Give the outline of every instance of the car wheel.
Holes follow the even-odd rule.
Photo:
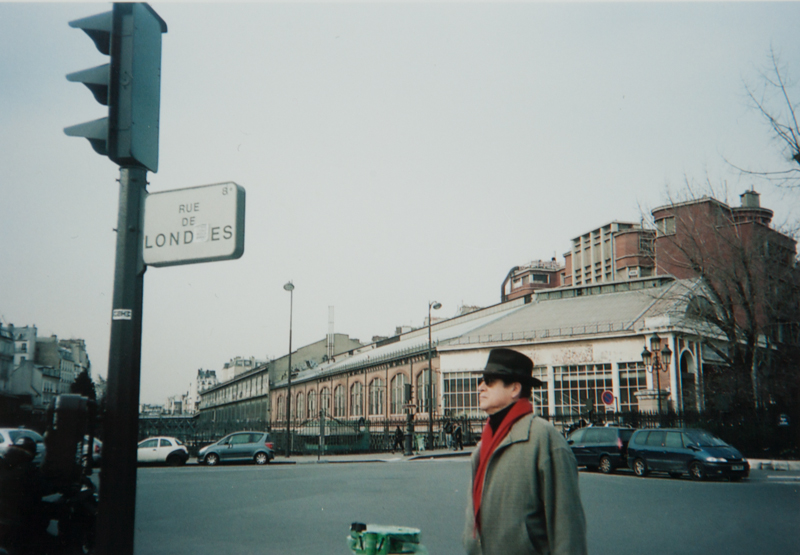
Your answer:
[[[693,462],[689,468],[689,473],[692,479],[696,480],[701,481],[705,479],[705,474],[704,469],[701,463],[697,462]]]
[[[634,462],[633,469],[636,476],[643,477],[647,476],[648,470],[645,461],[641,459],[636,459]]]
[[[210,453],[205,457],[205,461],[206,465],[210,466],[214,466],[218,464],[219,462],[219,457],[218,455],[214,453]]]
[[[607,474],[613,472],[614,468],[611,459],[607,456],[602,456],[599,462],[599,469],[602,473]]]
[[[681,477],[682,475],[682,473],[678,472],[671,472],[670,471],[669,476],[676,479]]]
[[[260,452],[255,455],[254,460],[257,465],[264,465],[268,463],[269,462],[269,458],[267,454],[262,452]]]
[[[167,458],[166,462],[169,466],[173,466],[173,467],[182,465],[183,461],[180,457],[173,455],[172,455]]]

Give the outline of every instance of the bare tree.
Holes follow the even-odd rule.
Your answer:
[[[754,108],[768,124],[774,138],[786,158],[787,167],[780,169],[766,169],[756,170],[743,168],[729,162],[734,167],[744,174],[765,179],[778,186],[793,189],[800,188],[800,128],[797,116],[798,104],[793,102],[789,91],[792,85],[787,67],[781,64],[779,58],[774,49],[770,48],[769,59],[765,68],[759,71],[760,79],[756,85],[745,84],[745,90],[749,100]]]
[[[674,201],[652,212],[657,230],[656,249],[657,272],[683,278],[701,278],[707,303],[695,303],[693,316],[703,330],[716,330],[717,338],[705,340],[704,346],[716,354],[721,364],[704,366],[704,381],[707,403],[718,408],[729,407],[753,408],[792,395],[797,386],[797,372],[787,367],[787,355],[797,343],[798,301],[798,281],[794,263],[795,243],[793,239],[770,228],[768,224],[772,212],[758,206],[733,208],[715,198],[710,182],[704,185],[711,195],[697,196],[694,187],[687,181],[684,200]]]

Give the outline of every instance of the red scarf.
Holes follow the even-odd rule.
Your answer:
[[[514,405],[500,424],[496,432],[493,432],[488,420],[484,427],[481,437],[479,463],[473,483],[473,505],[475,517],[475,525],[476,531],[480,529],[479,513],[486,471],[489,459],[498,446],[507,435],[515,422],[533,411],[532,404],[526,399],[520,399]]]

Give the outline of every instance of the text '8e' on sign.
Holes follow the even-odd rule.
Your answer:
[[[145,201],[143,252],[144,263],[153,266],[165,266],[196,263],[240,258],[244,250],[245,190],[235,183],[230,182],[148,194]]]

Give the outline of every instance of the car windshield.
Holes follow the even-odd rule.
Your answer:
[[[725,442],[706,431],[700,430],[686,431],[686,435],[690,443],[693,443],[701,447],[715,447],[728,446]]]

